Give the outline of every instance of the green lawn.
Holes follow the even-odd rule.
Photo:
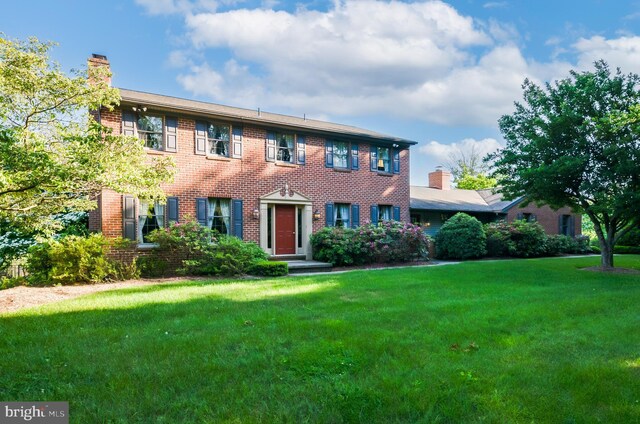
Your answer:
[[[462,422],[531,423],[640,422],[640,275],[591,273],[578,268],[597,265],[600,258],[470,262],[449,266],[349,272],[339,274],[251,281],[197,281],[105,292],[49,306],[0,316],[0,400],[69,400],[72,422],[169,422],[382,422],[458,423]],[[615,265],[640,269],[640,256],[617,256]]]

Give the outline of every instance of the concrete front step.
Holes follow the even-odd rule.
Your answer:
[[[270,262],[271,261],[284,261],[284,262],[297,260],[302,261],[306,260],[306,255],[303,254],[299,255],[293,254],[289,254],[291,255],[273,255],[269,257]]]
[[[289,272],[289,274],[307,273],[324,272],[328,272],[332,271],[332,265],[329,263],[320,262],[316,261],[298,260],[287,260]]]

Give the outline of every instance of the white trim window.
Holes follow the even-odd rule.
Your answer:
[[[335,227],[339,227],[350,228],[350,204],[342,204],[336,203],[334,206],[334,218],[333,222]]]
[[[207,122],[207,132],[208,154],[225,157],[230,157],[230,140],[231,126],[217,123]]]
[[[379,213],[379,222],[382,221],[388,221],[392,220],[392,206],[390,205],[379,205],[378,209]]]
[[[139,114],[137,117],[137,127],[138,137],[144,141],[145,147],[155,150],[164,150],[163,135],[163,117],[159,115]]]
[[[148,240],[148,235],[155,230],[164,227],[165,220],[164,211],[164,205],[159,203],[154,203],[140,202],[138,220],[138,241],[143,244],[150,243]]]
[[[336,168],[347,169],[350,167],[349,160],[350,145],[348,142],[340,141],[333,141],[333,167]]]
[[[276,136],[277,150],[277,154],[276,159],[281,162],[294,163],[295,154],[294,149],[294,134],[277,133]]]
[[[386,147],[377,147],[377,170],[380,172],[391,173],[391,155],[390,148]]]
[[[220,234],[227,235],[231,235],[231,200],[222,198],[209,198],[208,213],[207,221],[208,227]]]

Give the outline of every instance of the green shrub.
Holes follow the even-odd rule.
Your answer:
[[[428,249],[429,239],[421,227],[413,224],[394,221],[384,221],[376,225],[367,224],[355,229],[339,227],[325,227],[311,236],[311,243],[315,260],[331,263],[335,266],[350,265],[357,265],[376,262],[382,263],[411,261],[428,259]]]
[[[461,259],[480,258],[486,254],[486,236],[482,225],[478,219],[463,213],[458,213],[445,222],[436,236],[436,257],[444,259]]]
[[[547,236],[545,252],[547,256],[553,256],[570,253],[574,253],[577,248],[577,244],[575,240],[569,236],[563,235],[550,235]]]
[[[617,244],[614,248],[614,253],[619,254],[640,254],[640,246],[619,246]]]
[[[486,243],[487,255],[491,257],[504,257],[509,256],[510,252],[515,248],[514,243],[511,239],[510,224],[505,221],[498,221],[490,224],[485,224],[484,228],[486,236]]]
[[[286,262],[276,261],[270,261],[265,260],[254,263],[248,273],[252,275],[265,276],[284,276],[288,274],[288,265]]]
[[[138,256],[134,262],[135,267],[138,271],[140,276],[146,278],[158,278],[167,276],[169,269],[169,263],[167,259],[159,256],[153,254],[142,256]]]
[[[116,277],[115,266],[106,256],[109,243],[102,234],[93,234],[87,237],[71,236],[33,246],[29,250],[26,265],[29,284],[34,285],[45,285],[87,283],[95,283]]]
[[[184,275],[216,275],[229,276],[247,273],[254,263],[261,260],[265,260],[268,256],[258,245],[252,242],[244,242],[236,237],[220,235],[192,219],[188,219],[184,222],[174,224],[169,227],[156,230],[148,236],[150,242],[157,244],[157,248],[153,249],[146,259],[138,260],[137,264],[143,276],[154,277],[162,276],[170,272],[172,263],[179,263],[177,272]]]
[[[19,286],[26,285],[27,283],[26,278],[24,277],[14,277],[0,276],[0,290],[8,289],[11,288]]]
[[[622,237],[616,243],[621,246],[640,246],[640,227],[636,227]]]

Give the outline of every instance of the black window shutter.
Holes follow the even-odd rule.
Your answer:
[[[325,206],[325,216],[326,226],[328,227],[332,227],[334,226],[334,222],[333,218],[334,214],[333,213],[334,205],[331,203],[327,203]]]
[[[297,136],[297,145],[296,143],[297,151],[297,163],[299,164],[303,164],[304,166],[306,159],[306,142],[305,137],[301,136]]]
[[[233,127],[232,135],[232,158],[242,158],[242,139],[243,131],[242,127]]]
[[[377,147],[374,146],[370,146],[370,170],[373,171],[377,171]]]
[[[333,142],[330,140],[325,140],[325,167],[329,168],[333,168]]]
[[[177,152],[177,129],[178,123],[176,118],[167,117],[165,120],[165,137],[166,141],[165,144],[166,148],[165,150],[169,152]]]
[[[179,222],[179,202],[178,197],[167,197],[167,220],[168,224],[175,223]]]
[[[122,134],[126,136],[135,136],[135,114],[128,112],[122,112]]]
[[[276,143],[275,134],[271,132],[267,132],[266,143],[266,161],[275,162],[276,156]]]
[[[393,220],[398,221],[402,220],[401,219],[401,211],[399,206],[394,206],[393,209]]]
[[[351,207],[351,216],[352,228],[356,228],[360,226],[360,218],[359,205],[357,204],[352,204]]]
[[[399,174],[400,172],[400,151],[397,149],[393,149],[393,173],[395,174]]]
[[[123,198],[123,210],[122,214],[123,220],[123,237],[130,240],[135,241],[136,239],[136,217],[135,210],[136,202],[134,197],[125,195]]]
[[[196,198],[196,218],[199,224],[206,226],[207,224],[207,212],[208,198]]]
[[[571,215],[568,220],[569,229],[568,230],[568,235],[572,237],[575,237],[575,216],[573,215]]]
[[[359,169],[359,148],[358,144],[351,144],[351,167],[354,171]]]
[[[559,215],[558,218],[558,234],[564,234],[563,229],[563,215]]]
[[[195,139],[195,154],[200,155],[206,155],[207,136],[206,131],[207,125],[203,122],[196,122]]]
[[[374,225],[377,225],[379,216],[378,207],[377,205],[371,205],[370,212],[371,219],[371,223]]]
[[[243,239],[243,201],[240,199],[232,199],[232,225],[233,231],[232,235],[233,235],[240,239]]]

